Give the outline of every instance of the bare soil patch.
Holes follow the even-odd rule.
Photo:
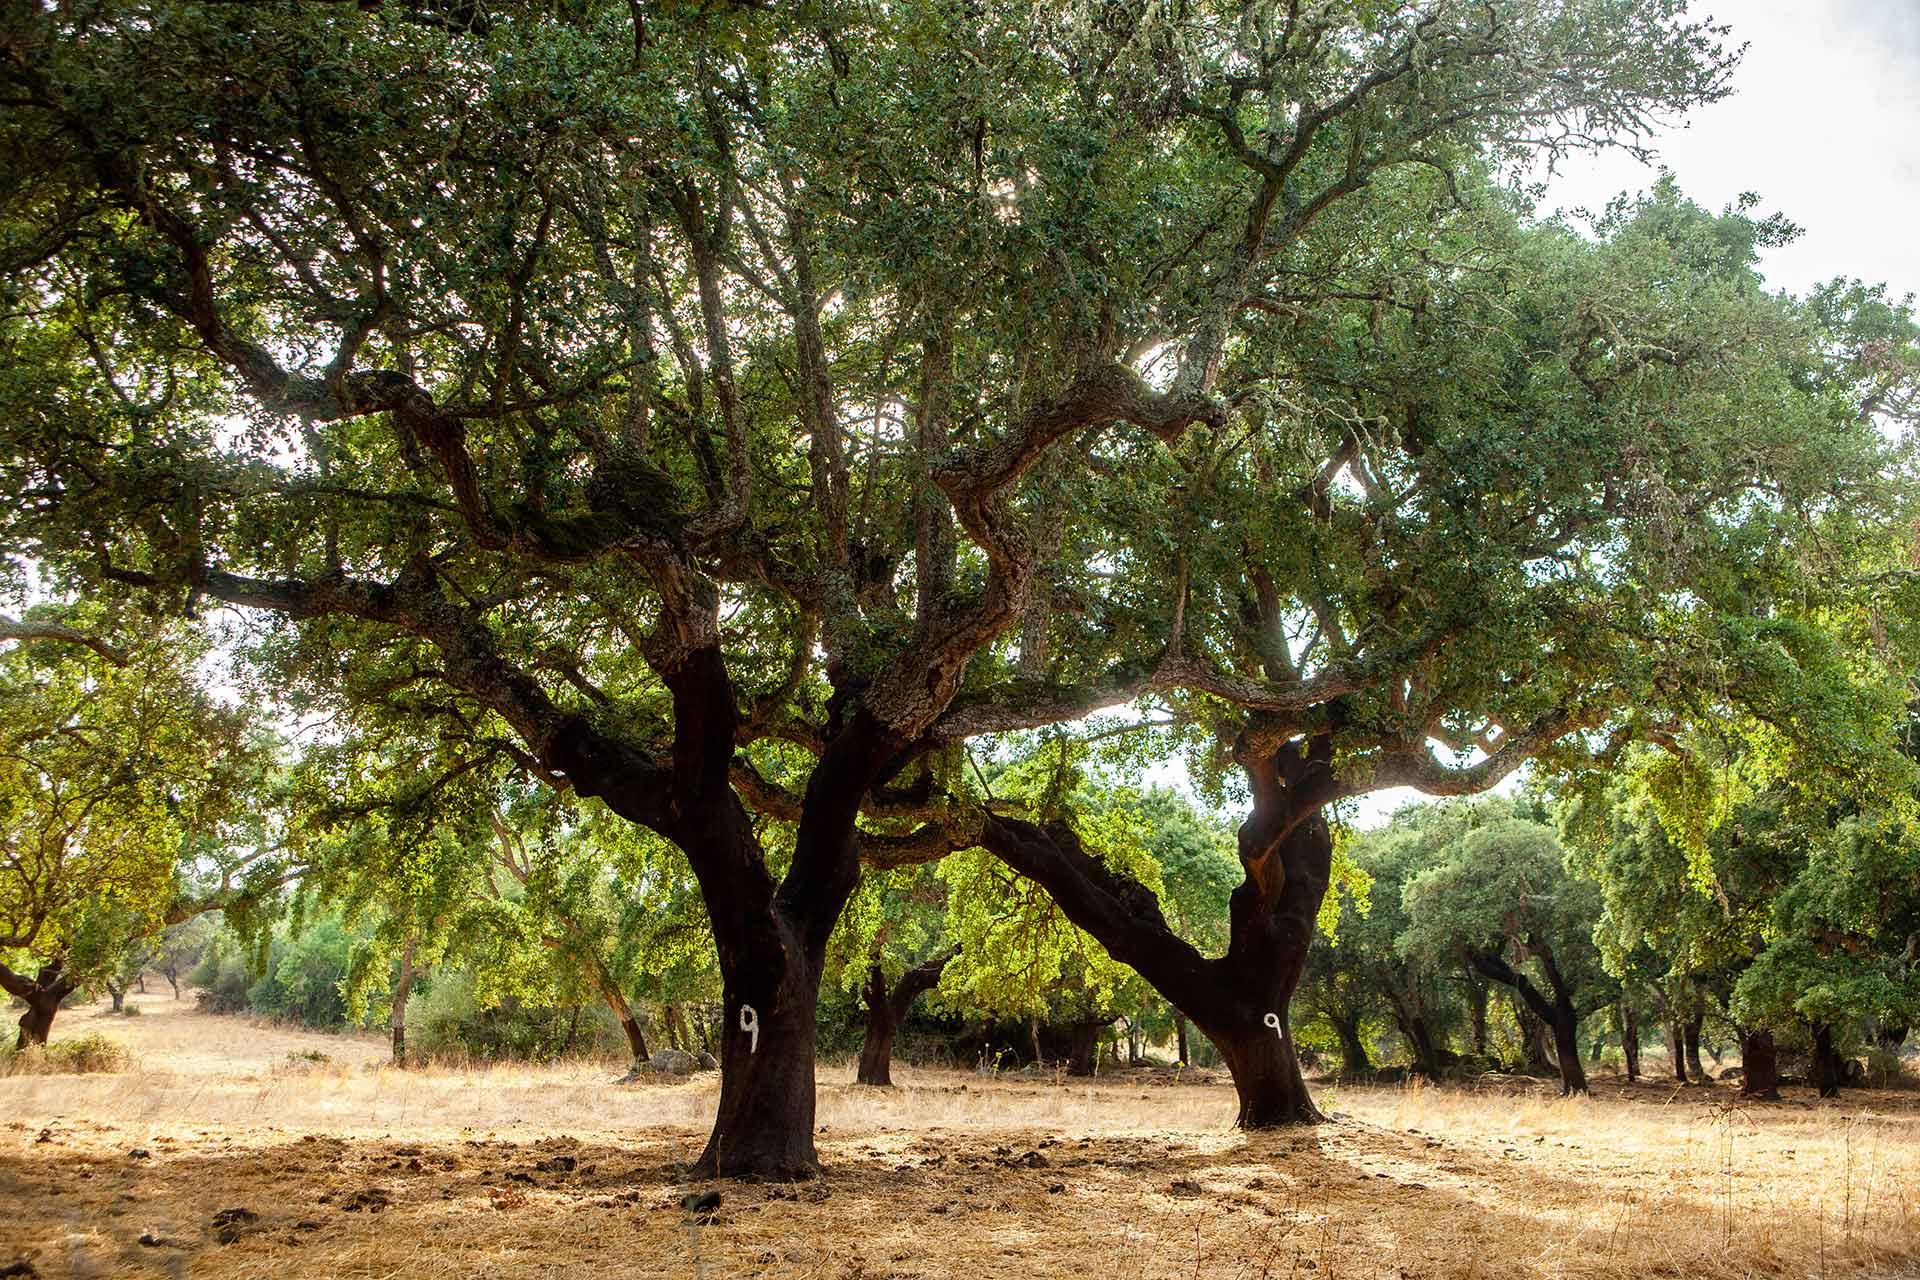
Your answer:
[[[349,1277],[626,1276],[956,1277],[1109,1274],[1162,1277],[1920,1276],[1920,1097],[1896,1092],[1736,1107],[1731,1089],[1597,1083],[1593,1100],[1560,1102],[1544,1083],[1501,1080],[1482,1090],[1332,1086],[1320,1095],[1336,1120],[1311,1132],[1245,1135],[1228,1131],[1231,1088],[1168,1072],[1126,1073],[1090,1083],[897,1069],[901,1087],[877,1092],[849,1084],[851,1067],[824,1069],[818,1141],[828,1176],[799,1186],[686,1183],[676,1167],[698,1153],[717,1090],[713,1077],[616,1087],[611,1066],[396,1072],[380,1066],[380,1043],[250,1026],[148,995],[133,1020],[66,1012],[55,1035],[106,1028],[130,1044],[139,1066],[122,1075],[0,1079],[0,1270],[22,1259],[39,1276]],[[689,1210],[682,1201],[713,1189],[719,1205]]]

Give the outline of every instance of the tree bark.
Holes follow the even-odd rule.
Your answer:
[[[1623,995],[1619,1004],[1623,1054],[1628,1082],[1635,1082],[1639,1077],[1640,1066],[1639,1043],[1639,1029],[1636,1012],[1631,1002]]]
[[[1092,1077],[1096,1071],[1096,1053],[1099,1033],[1110,1024],[1095,1020],[1081,1020],[1073,1023],[1070,1028],[1070,1047],[1066,1074],[1075,1077]]]
[[[1489,1053],[1488,1016],[1489,989],[1481,982],[1474,980],[1468,982],[1469,992],[1470,1031],[1473,1054],[1485,1060]]]
[[[866,1034],[856,1077],[857,1084],[891,1088],[890,1066],[895,1037],[912,1004],[920,995],[936,986],[945,967],[958,952],[950,950],[928,960],[905,973],[890,993],[887,988],[884,974],[877,964],[871,967],[863,995],[868,1011]]]
[[[78,978],[66,970],[63,959],[56,958],[43,964],[34,978],[29,979],[0,963],[0,988],[23,1001],[27,1007],[19,1018],[16,1048],[23,1049],[31,1045],[46,1045],[50,1030],[61,1004],[79,985]]]
[[[1709,1078],[1701,1063],[1700,1052],[1700,1038],[1704,1017],[1703,1013],[1696,1012],[1683,1025],[1683,1043],[1688,1069],[1693,1079],[1701,1083],[1707,1083]]]
[[[124,985],[109,979],[104,982],[110,996],[111,1006],[111,1013],[122,1013],[126,989]]]
[[[1058,821],[1039,825],[994,815],[983,824],[981,843],[1013,869],[1044,886],[1070,920],[1099,940],[1112,957],[1130,966],[1216,1044],[1233,1077],[1239,1098],[1238,1124],[1246,1129],[1321,1122],[1305,1084],[1288,1020],[1290,1002],[1299,983],[1330,875],[1332,836],[1320,810],[1335,795],[1331,739],[1325,736],[1269,746],[1243,734],[1235,754],[1247,775],[1254,805],[1237,836],[1245,876],[1229,903],[1230,940],[1226,954],[1214,960],[1203,956],[1169,927],[1152,892],[1086,853],[1070,827]]]
[[[1820,1097],[1839,1097],[1842,1080],[1842,1062],[1833,1045],[1831,1028],[1826,1024],[1815,1024],[1813,1028],[1812,1061],[1812,1081]]]
[[[1672,1062],[1675,1078],[1682,1084],[1689,1083],[1684,1048],[1684,1035],[1681,1022],[1669,1022],[1667,1028],[1670,1057]]]
[[[1765,1100],[1779,1100],[1777,1053],[1771,1030],[1759,1029],[1744,1032],[1741,1043],[1742,1061],[1741,1097]]]
[[[1546,973],[1553,992],[1551,1000],[1541,992],[1527,975],[1509,964],[1496,949],[1468,949],[1468,961],[1482,976],[1511,987],[1538,1023],[1551,1032],[1564,1096],[1589,1093],[1589,1087],[1581,1063],[1578,1039],[1579,1015],[1550,949],[1541,940],[1530,938],[1526,944]]]
[[[404,1068],[408,1065],[406,1053],[407,1007],[416,973],[414,966],[416,939],[409,936],[404,946],[399,962],[399,968],[392,995],[390,1024],[391,1038],[391,1060],[396,1067]]]
[[[1342,1058],[1342,1074],[1351,1078],[1360,1079],[1371,1075],[1374,1068],[1360,1034],[1360,1020],[1358,1014],[1331,1019],[1339,1041]]]
[[[1174,1017],[1176,1052],[1179,1063],[1183,1065],[1190,1065],[1191,1061],[1189,1052],[1187,1019],[1184,1015],[1176,1012]]]

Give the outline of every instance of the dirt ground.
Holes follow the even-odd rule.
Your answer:
[[[706,1221],[689,1215],[675,1165],[698,1154],[718,1084],[712,1077],[620,1087],[609,1068],[391,1071],[379,1040],[299,1033],[201,1014],[151,993],[134,1019],[66,1010],[54,1039],[102,1029],[132,1047],[137,1066],[112,1076],[0,1078],[0,1275],[171,1277],[819,1277],[1136,1276],[1159,1277],[1553,1277],[1920,1276],[1920,1093],[1855,1091],[1836,1104],[1793,1090],[1785,1103],[1735,1106],[1730,1086],[1682,1089],[1598,1079],[1593,1100],[1561,1102],[1545,1086],[1499,1080],[1480,1090],[1335,1086],[1319,1092],[1334,1121],[1311,1132],[1247,1136],[1230,1131],[1231,1087],[1153,1072],[1070,1082],[895,1069],[902,1087],[882,1092],[850,1085],[851,1067],[823,1069],[818,1143],[828,1176],[804,1186],[717,1184],[722,1201]]]

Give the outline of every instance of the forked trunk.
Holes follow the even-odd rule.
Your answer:
[[[22,1001],[26,1007],[18,1021],[17,1048],[46,1044],[55,1018],[62,1003],[78,986],[78,980],[64,969],[64,961],[57,959],[43,965],[33,979],[29,979],[0,962],[0,988]]]
[[[1336,792],[1330,737],[1271,743],[1250,731],[1235,748],[1253,796],[1253,810],[1238,831],[1238,845],[1245,876],[1229,903],[1230,943],[1224,957],[1206,959],[1168,926],[1151,891],[1088,854],[1071,828],[1062,823],[1035,824],[993,815],[982,829],[982,844],[1014,869],[1044,886],[1071,921],[1098,939],[1115,959],[1130,966],[1219,1048],[1240,1094],[1239,1125],[1251,1128],[1322,1120],[1308,1095],[1287,1021],[1290,1002],[1303,973],[1330,875],[1331,833],[1320,811]]]
[[[882,1001],[877,1005],[869,1005],[865,1036],[855,1081],[860,1084],[881,1087],[891,1087],[890,1065],[897,1027],[886,1007],[886,1002]]]
[[[1740,1095],[1744,1098],[1779,1101],[1777,1053],[1771,1030],[1760,1029],[1744,1032],[1741,1043],[1742,1071]]]
[[[884,973],[877,964],[871,966],[864,994],[869,1013],[865,1040],[856,1079],[858,1083],[876,1086],[891,1086],[890,1065],[895,1038],[913,1003],[920,995],[936,986],[945,967],[959,952],[956,947],[933,957],[903,974],[890,992],[887,986]]]
[[[105,984],[110,995],[111,1011],[117,1014],[123,1012],[124,999],[126,992],[126,986],[108,980]]]

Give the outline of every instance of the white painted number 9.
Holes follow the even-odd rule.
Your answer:
[[[750,1034],[750,1054],[757,1052],[757,1043],[759,1027],[759,1018],[756,1010],[750,1005],[742,1004],[740,1010],[739,1025],[741,1030]]]
[[[1282,1022],[1278,1014],[1274,1012],[1267,1012],[1263,1019],[1264,1024],[1275,1031],[1277,1037],[1285,1040],[1285,1033]]]

